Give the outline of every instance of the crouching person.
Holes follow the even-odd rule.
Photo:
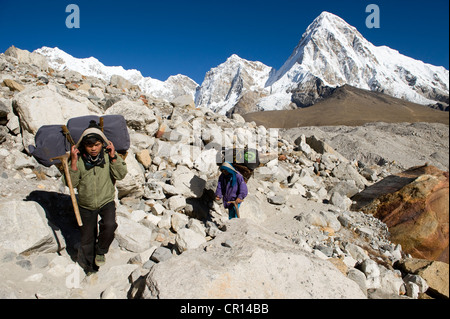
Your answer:
[[[91,121],[89,127],[84,131],[76,145],[72,146],[70,154],[69,171],[73,186],[78,189],[78,204],[83,225],[80,227],[81,243],[78,254],[78,261],[88,275],[97,271],[105,262],[105,256],[114,238],[114,233],[117,226],[116,220],[115,193],[115,182],[126,177],[127,167],[123,159],[117,155],[113,143],[108,140],[95,121]],[[101,218],[98,223],[99,214]]]
[[[215,195],[217,201],[223,199],[224,208],[228,209],[229,215],[229,219],[240,217],[237,214],[237,210],[240,206],[243,201],[248,194],[248,189],[243,177],[229,162],[224,162],[220,168],[221,174],[219,177],[218,183]]]

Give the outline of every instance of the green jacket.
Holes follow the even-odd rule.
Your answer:
[[[119,155],[114,163],[110,163],[109,156],[105,156],[105,164],[102,166],[96,166],[88,170],[85,167],[83,160],[79,157],[77,164],[78,171],[73,171],[69,162],[69,172],[73,187],[78,189],[78,205],[83,208],[90,210],[97,210],[115,199],[115,184],[116,180],[122,180],[127,175],[127,167],[125,162]]]

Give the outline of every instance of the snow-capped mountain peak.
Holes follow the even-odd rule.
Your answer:
[[[92,76],[100,78],[106,81],[109,81],[112,75],[119,75],[133,83],[140,81],[143,77],[140,71],[134,69],[126,70],[121,66],[106,66],[94,57],[84,58],[76,58],[65,52],[57,47],[54,48],[46,47],[45,46],[34,51],[47,57],[50,66],[54,69],[59,71],[68,70],[72,70],[80,73],[86,76]]]
[[[396,97],[422,104],[435,104],[441,95],[448,98],[449,84],[449,72],[445,68],[433,66],[407,57],[385,46],[377,47],[364,38],[359,31],[339,17],[328,12],[324,12],[309,25],[309,26],[291,55],[282,67],[268,80],[268,85],[272,86],[272,92],[296,92],[312,87],[311,83],[319,79],[323,86],[334,88],[346,84],[367,90],[378,91]],[[301,106],[301,102],[295,101],[298,106]]]
[[[70,70],[78,72],[83,75],[96,77],[108,82],[112,75],[119,75],[132,83],[138,85],[144,93],[152,94],[155,97],[164,99],[170,101],[176,97],[182,95],[190,95],[194,98],[198,84],[187,76],[181,75],[171,76],[165,82],[149,77],[144,77],[139,70],[131,69],[127,70],[120,66],[106,66],[94,57],[84,58],[76,58],[56,47],[52,48],[45,46],[34,51],[46,57],[49,63],[50,67],[58,71]]]
[[[243,111],[271,110],[310,106],[339,86],[348,85],[363,89],[380,92],[399,98],[426,105],[441,102],[448,103],[449,95],[449,71],[444,68],[431,65],[408,57],[386,46],[375,46],[362,36],[358,30],[339,17],[329,12],[323,12],[309,25],[292,53],[281,68],[277,70],[260,62],[246,60],[234,54],[221,64],[207,72],[201,87],[187,76],[179,75],[169,77],[165,82],[143,76],[138,70],[126,70],[120,66],[105,66],[95,58],[77,59],[57,48],[44,47],[35,51],[47,57],[50,66],[57,70],[73,69],[84,75],[98,77],[108,81],[113,74],[117,74],[139,86],[143,92],[170,101],[180,95],[190,94],[198,107],[206,107],[223,114],[237,109]]]
[[[249,61],[234,54],[223,63],[207,72],[204,80],[196,96],[196,105],[201,107],[203,106],[208,107],[219,113],[224,114],[237,104],[242,96],[247,92],[252,91],[258,91],[263,89],[273,69],[260,62],[254,61]]]

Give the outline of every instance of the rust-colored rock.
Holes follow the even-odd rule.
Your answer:
[[[25,88],[23,85],[11,79],[6,79],[3,81],[3,85],[7,87],[12,91],[18,91],[20,92],[24,90]]]
[[[167,126],[163,123],[162,123],[159,128],[155,135],[156,139],[157,138],[163,137],[161,136],[165,133],[166,127]]]
[[[390,176],[390,181],[405,181],[405,185],[397,190],[380,196],[361,209],[365,212],[374,215],[387,225],[391,234],[391,241],[402,245],[402,249],[414,257],[423,259],[441,261],[449,263],[449,174],[433,166],[426,166],[415,167],[395,176]],[[380,189],[383,183],[374,187]],[[375,194],[368,189],[367,193]]]

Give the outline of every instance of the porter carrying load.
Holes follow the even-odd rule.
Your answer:
[[[130,139],[125,119],[122,115],[107,115],[102,117],[96,116],[85,116],[73,118],[68,121],[67,125],[51,125],[41,126],[35,136],[35,144],[28,147],[30,154],[42,165],[48,167],[55,164],[65,176],[69,189],[78,225],[82,227],[82,224],[72,182],[68,173],[68,160],[71,147],[76,144],[76,142],[80,140],[81,136],[91,121],[99,122],[105,137],[109,140],[116,146],[116,150],[122,158],[126,158],[126,153],[130,146]]]
[[[249,182],[248,181],[256,168],[260,166],[259,152],[255,149],[249,148],[233,148],[227,149],[223,148],[221,153],[218,153],[218,157],[216,160],[219,165],[224,162],[228,162],[232,164],[235,169],[244,177],[245,182]]]

